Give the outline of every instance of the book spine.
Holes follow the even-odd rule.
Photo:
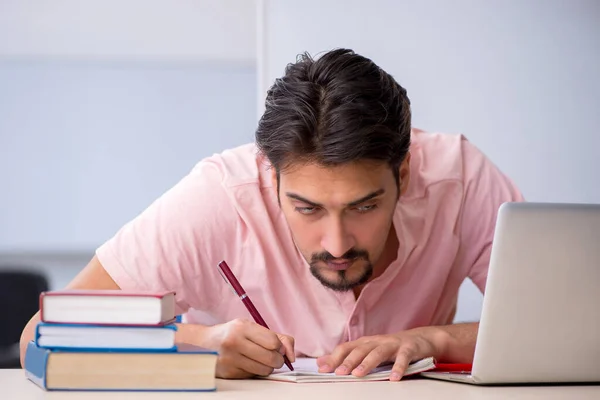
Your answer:
[[[38,322],[36,325],[34,337],[34,344],[39,347],[42,347],[40,346],[39,346],[39,342],[40,334],[39,330],[41,326],[45,325],[45,323],[43,322]]]
[[[24,365],[25,374],[27,378],[40,387],[47,390],[46,381],[47,363],[51,351],[49,350],[38,347],[33,341],[30,341],[27,346]]]

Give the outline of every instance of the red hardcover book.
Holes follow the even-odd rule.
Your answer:
[[[175,295],[174,291],[156,292],[114,290],[83,290],[69,289],[44,292],[40,295],[40,311],[41,321],[47,323],[82,324],[161,326],[175,322]]]

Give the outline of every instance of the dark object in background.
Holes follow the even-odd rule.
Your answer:
[[[19,344],[21,333],[28,321],[39,310],[39,296],[41,292],[48,290],[48,282],[46,276],[39,272],[28,270],[24,267],[10,266],[0,266],[0,368],[20,368],[19,353]]]

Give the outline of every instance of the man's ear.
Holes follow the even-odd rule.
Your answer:
[[[411,155],[410,150],[401,164],[399,169],[400,187],[400,196],[404,195],[408,189],[410,181],[410,163]]]

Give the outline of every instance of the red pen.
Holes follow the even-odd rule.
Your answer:
[[[268,329],[270,329],[255,307],[243,288],[224,260],[218,264],[220,274],[223,278],[233,290],[243,303],[255,321],[255,322]],[[293,367],[286,355],[283,355],[285,364],[291,371],[295,371]]]

